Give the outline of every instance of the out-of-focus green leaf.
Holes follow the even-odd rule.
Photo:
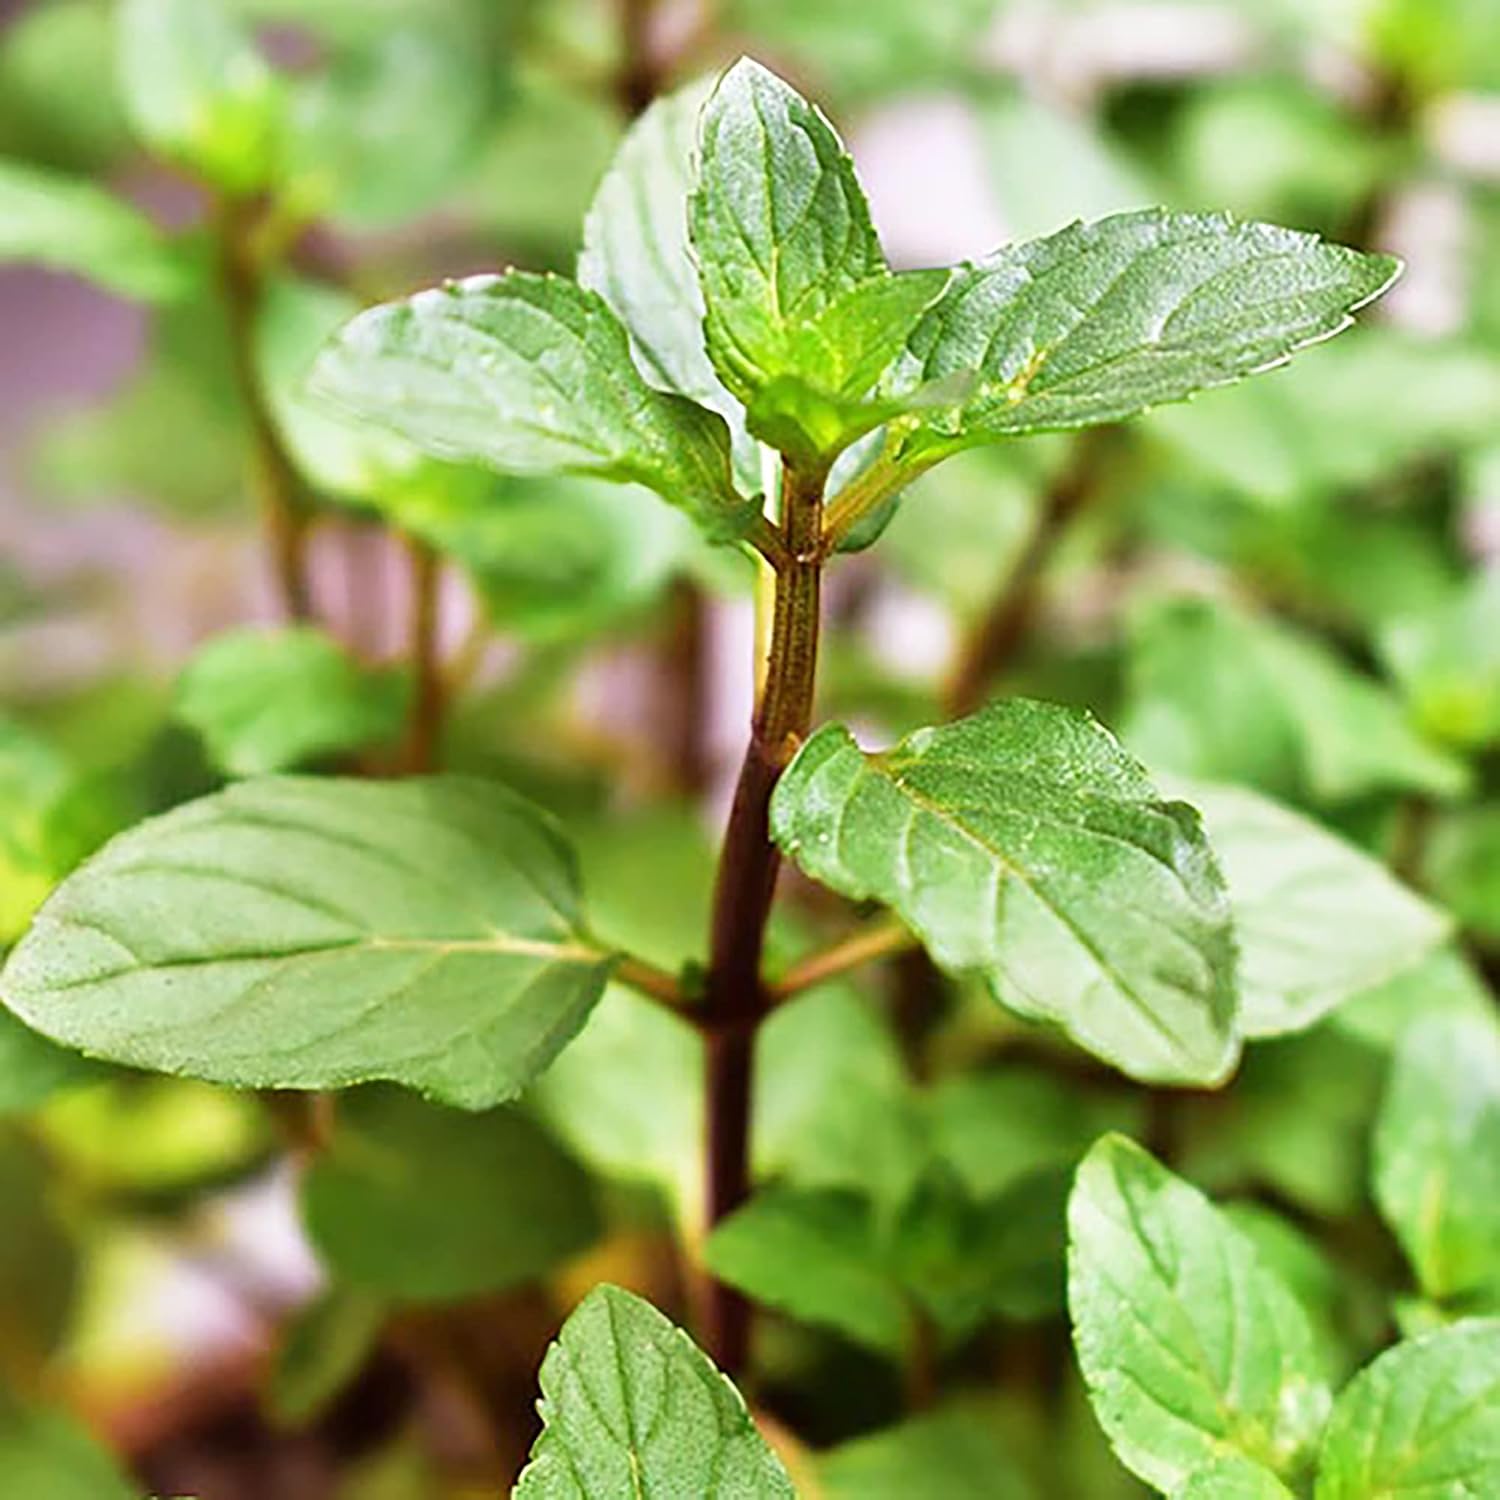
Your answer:
[[[914,484],[882,539],[881,558],[915,588],[942,601],[966,621],[977,620],[993,603],[1033,524],[1038,496],[1048,482],[1062,456],[1065,439],[1042,437],[1020,444],[980,449],[958,455]]]
[[[629,1492],[702,1497],[706,1500],[793,1500],[794,1491],[782,1465],[759,1434],[739,1394],[687,1337],[648,1303],[616,1287],[601,1284],[574,1311],[544,1361],[541,1373],[543,1430],[515,1489],[516,1500],[586,1500]]]
[[[924,82],[946,84],[972,60],[974,48],[996,6],[996,0],[928,0],[917,6],[898,0],[729,0],[725,14],[738,31],[764,44],[769,53],[795,60],[798,76],[815,75],[822,91],[855,101],[891,93],[909,91]]]
[[[75,1298],[78,1259],[74,1241],[65,1228],[52,1201],[53,1173],[41,1150],[10,1127],[0,1134],[0,1200],[5,1206],[0,1218],[0,1473],[9,1481],[13,1472],[4,1466],[4,1386],[22,1390],[34,1387],[49,1358],[55,1354],[68,1329]]]
[[[8,1010],[0,1008],[0,1118],[29,1113],[53,1095],[96,1081],[104,1073],[99,1065],[52,1042],[27,1026]]]
[[[1299,1301],[1244,1237],[1200,1194],[1122,1136],[1102,1139],[1081,1165],[1069,1210],[1069,1295],[1075,1343],[1097,1415],[1122,1462],[1147,1481],[1170,1493],[1224,1453],[1237,1454],[1285,1476],[1297,1475],[1309,1460],[1331,1402],[1312,1327]]]
[[[408,693],[403,673],[361,668],[328,633],[314,627],[289,627],[273,631],[248,628],[218,634],[196,652],[178,681],[175,713],[202,736],[216,766],[233,776],[255,776],[393,739],[402,725]]]
[[[37,1500],[138,1500],[136,1489],[125,1477],[117,1463],[97,1441],[71,1417],[59,1411],[40,1408],[22,1409],[7,1401],[0,1411],[0,1471],[15,1495]]]
[[[185,291],[189,270],[147,218],[123,200],[89,182],[22,163],[0,160],[0,261],[32,261],[81,276],[123,296],[150,302],[166,300]]]
[[[282,169],[288,100],[285,87],[220,0],[123,0],[118,13],[120,76],[126,107],[143,142],[153,150],[202,175],[214,186],[233,193],[252,192],[270,185]]]
[[[740,486],[752,494],[760,487],[758,451],[745,429],[744,408],[723,386],[709,359],[704,340],[704,296],[688,245],[688,198],[695,179],[694,164],[699,116],[710,89],[700,80],[656,101],[642,114],[625,137],[588,210],[578,265],[578,281],[602,295],[630,332],[637,362],[646,378],[660,389],[675,391],[722,415],[730,428]]]
[[[534,1280],[589,1246],[600,1225],[587,1176],[532,1119],[512,1109],[498,1109],[477,1118],[428,1103],[400,1090],[360,1090],[340,1102],[334,1139],[309,1170],[302,1187],[303,1216],[314,1247],[339,1281],[384,1296],[410,1301],[456,1300]]]
[[[1160,798],[1139,765],[1093,720],[1054,705],[1012,699],[945,728],[919,730],[891,750],[866,755],[843,726],[827,725],[806,743],[779,783],[772,802],[772,835],[805,872],[853,899],[890,903],[946,971],[982,974],[999,1000],[1024,1015],[1057,1023],[1077,1042],[1139,1079],[1212,1083],[1224,1078],[1236,1055],[1234,961],[1224,886],[1192,809]]]
[[[1145,1123],[1139,1099],[1123,1094],[1081,1093],[1046,1072],[1009,1067],[989,1072],[958,1074],[938,1083],[931,1095],[932,1125],[935,1148],[977,1199],[997,1197],[1036,1172],[1073,1167],[1095,1138],[1112,1130],[1132,1134]]]
[[[1398,1044],[1375,1134],[1373,1183],[1381,1210],[1402,1243],[1424,1294],[1435,1299],[1462,1297],[1489,1287],[1500,1292],[1500,1033],[1491,1017],[1435,1017],[1417,1022]]]
[[[1399,266],[1390,257],[1366,255],[1292,231],[1217,215],[1190,215],[1150,209],[1071,226],[1047,238],[1000,250],[986,260],[962,268],[916,329],[894,385],[897,391],[972,374],[973,389],[949,412],[929,417],[919,442],[941,451],[1026,433],[1111,422],[1257,372],[1350,325],[1350,314],[1389,286]]]
[[[1381,654],[1407,698],[1418,726],[1438,740],[1473,750],[1500,740],[1500,569],[1476,576],[1443,604],[1423,614],[1392,619],[1380,636]]]
[[[27,7],[9,18],[0,39],[0,151],[70,171],[93,171],[116,161],[129,147],[129,130],[116,88],[115,43],[112,8],[95,0],[51,0],[47,4]]]
[[[63,500],[95,504],[127,497],[144,506],[196,516],[231,513],[246,502],[243,425],[229,372],[227,329],[216,301],[188,297],[163,307],[152,319],[148,347],[135,374],[105,404],[70,410],[39,432],[31,447],[28,481],[38,493]],[[172,442],[162,442],[161,433],[172,433]]]
[[[377,1298],[349,1287],[335,1287],[323,1293],[295,1315],[283,1334],[263,1397],[275,1420],[290,1427],[300,1427],[319,1416],[357,1374],[374,1347],[387,1315],[386,1306]]]
[[[565,270],[578,247],[579,226],[620,137],[619,113],[593,88],[540,69],[524,69],[516,79],[509,105],[498,113],[474,170],[468,175],[462,197],[463,208],[499,243],[521,247],[538,263]],[[526,6],[532,24],[544,24],[559,8]]]
[[[1375,185],[1384,162],[1375,133],[1362,128],[1355,115],[1324,94],[1292,78],[1270,77],[1229,80],[1191,92],[1175,132],[1174,157],[1184,202],[1215,202],[1238,214],[1293,223],[1331,226],[1348,222]]]
[[[1228,882],[1239,956],[1240,1027],[1247,1037],[1274,1035],[1306,1029],[1350,997],[1416,965],[1450,933],[1451,921],[1396,880],[1379,862],[1309,820],[1247,789],[1192,781],[1175,789],[1202,814],[1209,842]]]
[[[56,745],[0,715],[0,947],[18,939],[39,904],[61,877],[119,827],[127,814],[120,795],[109,780],[87,772]],[[13,1037],[18,1056],[42,1060],[38,1048]]]
[[[188,1080],[126,1074],[50,1102],[35,1121],[35,1129],[71,1178],[101,1192],[160,1195],[184,1193],[241,1173],[263,1161],[273,1143],[264,1111],[254,1098]]]
[[[748,525],[750,512],[732,488],[728,431],[722,419],[682,397],[648,387],[633,362],[625,331],[599,295],[561,278],[513,272],[448,284],[360,314],[325,349],[313,373],[313,390],[346,413],[392,430],[440,459],[483,464],[511,474],[573,473],[644,484],[683,509],[718,539],[734,537]]]
[[[916,1309],[894,1274],[867,1207],[853,1195],[772,1188],[758,1194],[715,1228],[705,1247],[706,1262],[714,1274],[755,1299],[810,1324],[832,1328],[862,1347],[900,1359],[916,1336]]]
[[[334,49],[326,67],[300,84],[293,101],[287,168],[293,192],[304,209],[364,228],[392,224],[428,209],[451,187],[476,157],[492,94],[480,9],[458,0],[395,11],[384,24]]]
[[[1364,1188],[1370,1127],[1378,1105],[1385,1061],[1382,1054],[1327,1023],[1299,1036],[1267,1040],[1249,1049],[1228,1101],[1204,1097],[1185,1104],[1181,1116],[1180,1168],[1188,1178],[1214,1192],[1264,1187],[1315,1215],[1336,1219],[1355,1213],[1367,1202]]]
[[[1335,1406],[1324,1437],[1316,1488],[1317,1500],[1377,1500],[1384,1495],[1484,1496],[1500,1487],[1500,1319],[1472,1320],[1402,1343],[1380,1356],[1345,1388]]]
[[[376,502],[377,508],[465,567],[495,627],[533,641],[557,641],[581,638],[626,621],[650,606],[704,544],[684,514],[665,506],[643,488],[569,476],[511,480],[432,465],[406,483],[389,487]]]
[[[1349,999],[1332,1014],[1331,1024],[1340,1031],[1378,1049],[1392,1049],[1408,1026],[1421,1017],[1436,1015],[1485,1016],[1494,1002],[1470,962],[1453,946],[1444,946],[1418,964]]]
[[[841,1444],[820,1457],[817,1476],[827,1500],[908,1500],[942,1486],[943,1500],[1035,1500],[1038,1494],[1009,1450],[991,1414],[982,1408],[952,1405],[912,1418],[879,1432]]]
[[[1310,492],[1372,484],[1424,456],[1475,443],[1492,432],[1500,418],[1500,363],[1483,350],[1453,342],[1426,341],[1371,327],[1270,378],[1209,395],[1185,408],[1160,411],[1150,418],[1147,427],[1214,480],[1268,504],[1288,505]],[[1383,410],[1386,420],[1371,422],[1370,411]]]
[[[1204,599],[1161,603],[1140,615],[1133,629],[1125,739],[1152,767],[1205,779],[1245,782],[1293,802],[1337,803],[1383,790],[1407,790],[1451,797],[1466,787],[1465,767],[1417,737],[1391,694],[1340,660],[1326,645],[1284,624]]]
[[[331,1088],[374,1079],[395,1080],[467,1108],[482,1108],[516,1095],[575,1034],[602,991],[611,959],[582,936],[573,856],[552,823],[530,803],[494,783],[449,776],[384,783],[276,776],[243,783],[150,820],[118,838],[59,888],[0,972],[3,1001],[45,1034],[112,1060],[242,1087]]]
[[[1404,76],[1409,86],[1421,93],[1435,93],[1463,85],[1492,90],[1500,87],[1500,18],[1486,0],[1376,0],[1364,10],[1368,38],[1378,62]]]
[[[1133,208],[1159,197],[1140,170],[1122,154],[1101,129],[1082,114],[1071,112],[1026,90],[991,99],[979,116],[985,144],[991,162],[990,185],[1011,240],[1048,234],[1080,218],[1088,221]]]
[[[1489,943],[1500,942],[1500,803],[1488,802],[1457,810],[1439,822],[1432,835],[1423,870],[1434,894],[1457,916],[1462,924]]]

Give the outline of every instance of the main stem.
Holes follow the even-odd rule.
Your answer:
[[[757,1031],[771,1004],[760,974],[763,944],[780,859],[769,833],[769,803],[776,781],[810,728],[818,644],[824,473],[789,467],[783,472],[782,531],[788,555],[776,572],[771,639],[763,688],[753,716],[751,735],[735,791],[715,886],[705,1012],[707,1035],[706,1079],[707,1155],[706,1217],[709,1228],[739,1206],[748,1195],[754,1052]],[[735,1290],[715,1281],[710,1287],[706,1311],[708,1344],[721,1368],[732,1374],[745,1363],[750,1306]]]

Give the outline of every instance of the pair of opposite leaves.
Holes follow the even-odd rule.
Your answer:
[[[696,185],[688,197],[690,97],[659,103],[628,138],[590,216],[582,271],[596,287],[518,272],[439,288],[358,316],[319,360],[315,384],[341,406],[439,456],[524,473],[564,470],[647,484],[723,538],[742,533],[759,508],[736,488],[736,432],[775,441],[793,463],[824,465],[872,426],[883,425],[891,492],[943,454],[1021,433],[1109,421],[1262,368],[1339,329],[1391,280],[1396,264],[1275,227],[1152,210],[1077,226],[948,272],[889,272],[849,159],[823,116],[758,64],[743,61],[727,73],[702,111]],[[241,785],[150,822],[118,840],[56,892],[6,967],[0,994],[28,1023],[59,1041],[117,1061],[239,1085],[324,1088],[387,1077],[473,1108],[514,1096],[576,1034],[606,982],[614,957],[582,921],[571,852],[538,810],[500,789],[456,778],[387,786],[289,778]],[[1139,1078],[1212,1083],[1236,1055],[1234,957],[1224,885],[1192,810],[1159,799],[1144,773],[1098,725],[1060,708],[1015,702],[869,757],[836,725],[813,736],[777,792],[776,838],[813,875],[849,895],[890,903],[948,969],[982,972],[1007,1004],[1061,1024],[1082,1043]]]

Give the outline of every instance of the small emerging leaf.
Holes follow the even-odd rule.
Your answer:
[[[33,261],[58,270],[75,273],[115,293],[148,302],[166,301],[185,291],[188,269],[151,222],[128,203],[89,182],[24,163],[0,160],[0,261]]]
[[[883,900],[911,925],[944,970],[982,974],[999,1000],[1024,1015],[1057,1023],[1080,1044],[1137,1078],[1210,1084],[1223,1079],[1237,1055],[1233,948],[1224,886],[1192,809],[1160,798],[1142,769],[1100,725],[1069,709],[1021,700],[1001,703],[946,728],[920,730],[889,751],[865,754],[841,725],[825,726],[805,744],[777,787],[771,813],[774,838],[805,872],[855,900]]]
[[[1318,1500],[1380,1500],[1411,1495],[1426,1500],[1468,1500],[1500,1493],[1500,1319],[1466,1321],[1400,1344],[1381,1355],[1349,1384],[1336,1402],[1324,1439],[1315,1494]]]
[[[743,532],[751,514],[732,486],[728,429],[721,418],[685,398],[649,387],[634,363],[625,330],[599,295],[556,276],[514,272],[445,284],[358,315],[326,348],[313,371],[313,391],[350,415],[380,424],[441,459],[482,464],[514,474],[575,473],[644,484],[690,514],[720,540]]]
[[[580,1028],[603,988],[610,960],[580,937],[576,876],[570,852],[547,817],[525,800],[493,783],[453,776],[387,783],[282,777],[244,782],[150,820],[115,839],[58,888],[0,972],[0,997],[43,1034],[111,1061],[243,1087],[323,1089],[388,1078],[470,1109],[513,1098]]]
[[[795,1500],[785,1469],[757,1431],[738,1392],[681,1330],[645,1301],[612,1285],[596,1286],[572,1314],[543,1362],[541,1373],[543,1430],[514,1491],[517,1500],[597,1500],[603,1496],[649,1495],[664,1500]]]
[[[746,57],[725,74],[703,112],[698,187],[691,199],[689,225],[706,307],[704,326],[709,356],[725,385],[748,408],[750,429],[764,440],[803,459],[828,458],[903,407],[863,402],[902,348],[917,319],[949,281],[945,270],[890,274],[850,157],[823,114],[764,67]]]
[[[1395,259],[1322,243],[1316,236],[1218,214],[1183,214],[1151,209],[1118,214],[997,252],[987,260],[962,268],[914,332],[896,390],[972,374],[974,386],[957,408],[931,420],[916,444],[952,449],[1008,436],[1115,421],[1278,364],[1302,347],[1347,328],[1353,311],[1382,293],[1400,269]]]
[[[1245,1238],[1202,1196],[1125,1138],[1101,1139],[1080,1167],[1069,1208],[1069,1298],[1078,1357],[1100,1422],[1127,1468],[1169,1493],[1228,1451],[1288,1476],[1300,1472],[1320,1431],[1331,1400],[1311,1323],[1298,1300]]]

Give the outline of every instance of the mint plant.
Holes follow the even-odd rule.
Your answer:
[[[278,72],[217,7],[125,0],[117,33],[126,104],[140,142],[209,189],[205,238],[171,238],[99,187],[0,162],[0,252],[49,262],[168,309],[210,290],[218,310],[286,626],[220,634],[182,672],[171,707],[222,783],[101,840],[49,816],[37,837],[48,888],[0,970],[0,1097],[9,1111],[149,1077],[219,1086],[276,1121],[297,1163],[301,1222],[331,1284],[283,1338],[266,1402],[283,1424],[310,1423],[393,1347],[434,1359],[488,1411],[493,1374],[437,1310],[498,1300],[515,1340],[544,1320],[539,1433],[512,1492],[520,1497],[1043,1494],[1018,1451],[1041,1444],[1003,1411],[952,1399],[997,1348],[996,1325],[1068,1317],[1088,1403],[1123,1468],[1172,1498],[1484,1494],[1500,1486],[1500,1051],[1488,997],[1454,951],[1455,920],[1371,853],[1360,800],[1396,795],[1416,823],[1483,775],[1464,757],[1494,740],[1489,671],[1473,672],[1465,626],[1493,602],[1485,589],[1377,633],[1405,703],[1327,646],[1236,603],[1168,599],[1132,618],[1124,743],[1078,706],[988,689],[1033,614],[1035,576],[1089,491],[1128,466],[1117,423],[1268,370],[1341,331],[1396,279],[1395,259],[1227,213],[1120,211],[947,268],[893,269],[848,152],[820,109],[752,59],[655,100],[626,132],[586,215],[576,276],[510,268],[380,301],[290,275],[291,247],[317,222],[399,220],[454,171],[485,91],[464,63],[481,32],[418,27],[454,97],[411,80],[397,117],[438,113],[422,156],[384,175],[391,54],[357,27],[321,72]],[[692,619],[694,576],[755,596],[755,705],[710,877],[681,807],[597,832],[452,747],[464,684],[437,659],[441,559],[460,560],[490,616],[548,655],[676,590]],[[945,693],[949,712],[876,746],[858,714],[820,711],[831,579],[883,544],[948,560],[924,477],[980,448],[1039,465],[1042,515],[1013,591],[980,629]],[[317,619],[307,537],[337,507],[379,518],[411,558],[411,653],[395,667],[357,659]],[[872,1434],[811,1443],[759,1417],[762,1394],[807,1371],[837,1387],[821,1337],[900,1384],[907,1412]],[[1343,1288],[1298,1222],[1332,1217],[1319,1151],[1373,1157],[1368,1188],[1407,1264],[1393,1295]],[[1300,1090],[1298,1067],[1333,1079],[1324,1106],[1276,1127],[1291,1165],[1253,1138]],[[1273,1201],[1217,1205],[1185,1178],[1211,1178],[1243,1167]],[[908,977],[892,1024],[857,991],[874,970]],[[644,1267],[616,1248],[577,1263],[620,1220],[652,1244]],[[990,1036],[1040,1051],[1049,1068],[988,1067]],[[16,1452],[47,1449],[45,1423],[23,1402]],[[1393,1053],[1389,1077],[1373,1077],[1365,1044]],[[1365,1191],[1341,1160],[1333,1190]],[[938,1026],[932,996],[962,996]],[[1365,1336],[1388,1316],[1406,1338]],[[65,1114],[46,1149],[70,1150]]]

